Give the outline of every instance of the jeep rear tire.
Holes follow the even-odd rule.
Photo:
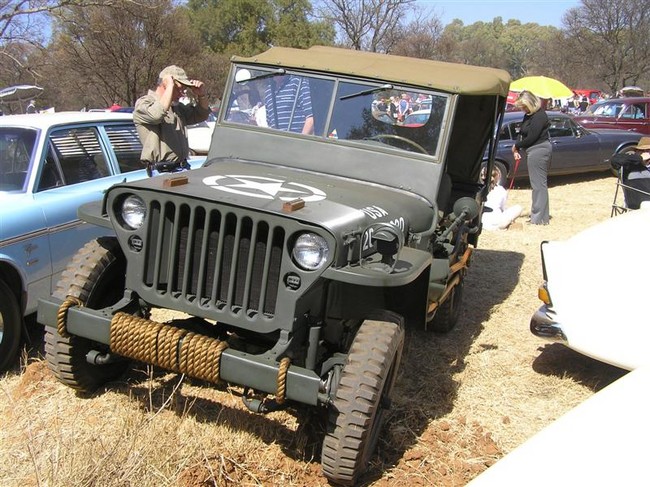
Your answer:
[[[0,371],[6,370],[12,364],[16,358],[21,338],[22,319],[18,302],[15,295],[5,282],[0,280]]]
[[[431,319],[427,320],[427,330],[433,331],[437,333],[446,333],[452,330],[455,326],[460,315],[464,283],[464,279],[461,278],[460,282],[452,288],[449,295],[446,300],[442,302],[433,315]]]
[[[99,309],[116,304],[123,296],[125,279],[126,265],[125,259],[115,238],[101,238],[88,243],[76,253],[64,271],[53,295],[63,301],[69,296],[78,297],[86,308]],[[45,349],[48,366],[58,380],[83,394],[89,394],[105,383],[115,379],[121,375],[129,364],[123,360],[103,365],[95,365],[88,362],[85,357],[92,349],[108,353],[108,346],[77,336],[62,337],[54,327],[46,327]]]
[[[362,324],[357,333],[351,346],[329,414],[327,432],[323,444],[321,461],[324,475],[332,482],[343,485],[354,485],[358,476],[366,470],[370,458],[375,449],[385,418],[385,413],[390,406],[391,396],[401,357],[404,340],[404,328],[397,323],[382,321],[365,320]]]

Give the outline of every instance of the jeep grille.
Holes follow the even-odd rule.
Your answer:
[[[275,315],[282,254],[285,243],[285,232],[280,226],[273,226],[261,219],[259,214],[246,214],[240,210],[234,212],[170,202],[153,201],[150,206],[144,267],[143,284],[161,294],[184,299],[201,307],[239,314],[243,311],[247,316],[252,317],[260,313],[269,318]]]

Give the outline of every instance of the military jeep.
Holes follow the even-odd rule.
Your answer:
[[[71,261],[51,299],[40,301],[38,317],[46,325],[46,355],[49,366],[59,380],[85,394],[121,374],[131,359],[213,382],[223,381],[241,386],[244,402],[251,410],[261,413],[299,404],[322,408],[329,420],[322,448],[322,470],[334,483],[353,484],[365,469],[377,442],[398,373],[406,326],[448,332],[458,320],[465,274],[481,231],[480,216],[487,189],[480,176],[484,152],[488,147],[491,165],[510,80],[508,74],[499,70],[325,47],[304,49],[273,48],[252,58],[234,57],[207,160],[203,168],[112,186],[102,201],[80,208],[81,219],[113,229],[117,236],[90,241]],[[175,310],[183,317],[163,323],[150,319],[152,308]]]

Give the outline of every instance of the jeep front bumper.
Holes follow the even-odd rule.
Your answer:
[[[82,337],[109,346],[112,352],[141,362],[159,366],[197,377],[189,371],[184,369],[184,361],[175,357],[188,344],[183,344],[183,340],[188,340],[190,334],[178,335],[183,331],[178,329],[170,330],[175,327],[136,317],[120,312],[120,303],[114,307],[98,310],[81,307],[69,307],[65,321],[65,331],[71,335]],[[220,355],[217,359],[218,379],[230,383],[252,388],[256,391],[277,395],[281,365],[279,361],[267,355],[254,355],[233,349],[226,348],[218,351]],[[329,403],[329,396],[321,391],[322,383],[321,378],[313,371],[291,364],[283,373],[284,398],[310,405],[325,404]],[[133,333],[133,344],[138,341],[137,352],[124,354],[123,349],[113,350],[116,344],[111,342],[118,315],[128,317],[135,323],[128,325],[153,330],[153,334],[149,332]],[[39,300],[38,321],[46,326],[57,328],[62,301],[53,297]],[[153,335],[153,342],[159,342],[162,335],[170,336],[176,334],[177,343],[158,348],[148,345],[149,341],[137,339],[143,337],[147,334]],[[169,349],[164,362],[175,363],[173,367],[165,367],[160,360],[162,348]],[[214,363],[216,357],[208,355],[204,362]],[[204,342],[214,339],[202,336]],[[197,376],[202,379],[210,379],[203,376]]]

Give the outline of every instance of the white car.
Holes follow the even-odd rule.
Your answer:
[[[615,381],[555,421],[514,450],[469,483],[467,487],[498,487],[523,486],[529,487],[566,486],[635,486],[648,485],[649,477],[646,466],[647,452],[641,445],[645,444],[650,433],[650,424],[647,420],[647,412],[650,405],[650,396],[647,392],[650,387],[650,367],[642,367]]]
[[[216,117],[211,113],[207,120],[187,127],[187,132],[188,142],[191,152],[195,155],[204,155],[208,153],[216,121]]]
[[[532,334],[562,343],[575,351],[612,365],[631,370],[650,362],[650,331],[648,315],[650,296],[647,283],[650,275],[650,259],[644,250],[650,238],[650,209],[645,202],[639,210],[633,210],[595,225],[564,241],[544,242],[541,247],[544,282],[538,293],[544,304],[532,317],[530,327]]]

